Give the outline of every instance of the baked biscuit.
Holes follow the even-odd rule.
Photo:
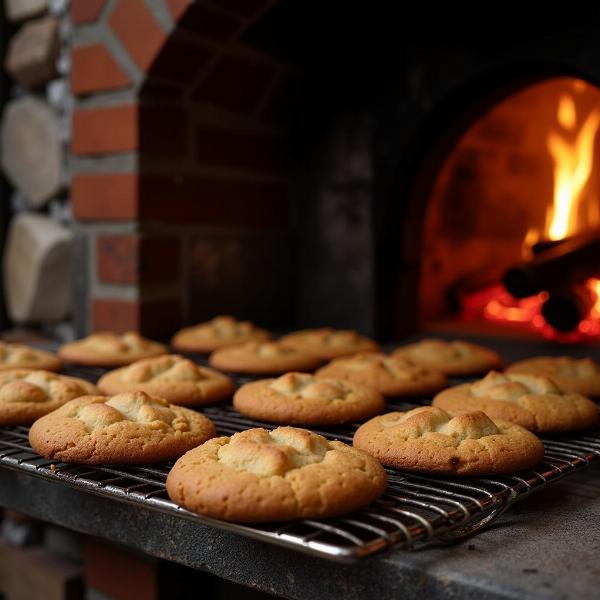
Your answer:
[[[171,345],[176,349],[183,352],[209,353],[220,348],[252,340],[266,340],[271,338],[270,332],[259,328],[249,321],[237,321],[233,316],[223,315],[214,318],[210,321],[181,329],[171,340]]]
[[[96,386],[82,379],[60,375],[46,371],[30,369],[14,369],[0,373],[0,425],[27,425],[32,423],[40,417],[58,408],[67,402],[80,396],[97,393]]]
[[[433,370],[422,367],[405,358],[389,356],[382,353],[361,353],[353,356],[339,358],[334,360],[317,371],[316,376],[343,379],[370,386],[386,396],[391,397],[412,397],[430,394],[439,391],[447,385],[447,376],[440,371]]]
[[[14,343],[0,342],[0,371],[10,369],[40,369],[48,371],[59,371],[62,366],[61,362],[58,357],[49,352],[18,343]]]
[[[311,371],[315,369],[321,364],[321,360],[316,356],[296,349],[276,341],[250,341],[245,343],[226,347],[214,351],[210,356],[209,362],[213,367],[237,373],[258,374],[279,374],[291,371]]]
[[[591,398],[600,398],[600,366],[589,358],[577,359],[565,356],[559,357],[547,357],[543,356],[522,360],[511,365],[505,372],[510,373],[528,373],[546,377],[550,379],[566,392],[578,393]]]
[[[46,458],[59,461],[93,464],[138,464],[160,462],[176,459],[190,449],[195,447],[215,435],[214,424],[206,417],[197,412],[183,407],[172,405],[163,399],[137,391],[111,397],[99,396],[85,396],[71,401],[37,420],[30,429],[29,440],[33,449]]]
[[[123,334],[118,334],[111,332],[99,332],[82,339],[64,344],[59,349],[59,356],[66,361],[71,363],[103,367],[114,367],[126,365],[144,358],[165,354],[168,350],[163,344],[147,339],[135,332],[127,332]]]
[[[337,330],[330,328],[320,328],[297,331],[284,336],[279,340],[284,344],[305,352],[313,354],[324,360],[330,360],[338,357],[350,355],[363,351],[375,351],[379,349],[377,343],[370,339],[362,336],[352,330]]]
[[[110,395],[137,390],[161,397],[174,404],[183,405],[196,405],[213,403],[227,398],[233,391],[233,385],[228,377],[212,369],[198,365],[192,361],[179,355],[165,355],[142,360],[107,373],[100,378],[97,385],[102,392]]]
[[[168,476],[166,485],[169,495],[174,502],[194,512],[223,520],[239,522],[256,522],[279,521],[303,518],[322,518],[336,516],[361,508],[378,498],[385,491],[386,475],[380,464],[368,454],[337,441],[330,442],[321,436],[303,429],[280,427],[274,430],[251,429],[226,437],[216,438],[189,452],[177,461]]]
[[[447,341],[442,339],[425,339],[418,342],[399,347],[391,355],[407,358],[424,367],[441,371],[449,375],[461,376],[476,375],[502,367],[502,359],[495,351],[476,344],[460,340]]]
[[[492,418],[512,422],[537,432],[563,432],[580,430],[593,426],[598,419],[598,408],[595,403],[582,395],[564,392],[548,378],[520,373],[503,374],[492,371],[484,378],[476,382],[456,386],[443,391],[434,398],[433,405],[443,409],[452,414],[460,414],[477,410],[483,411]]]
[[[330,425],[362,420],[382,412],[384,408],[384,400],[380,393],[373,389],[353,382],[333,379],[318,379],[309,374],[290,372],[276,379],[266,379],[245,384],[237,390],[234,396],[233,406],[241,413],[253,419],[285,424]]]
[[[544,448],[540,440],[532,433],[517,425],[500,421],[492,421],[487,415],[479,411],[454,417],[439,408],[431,407],[421,407],[405,412],[394,412],[373,418],[358,429],[354,436],[354,446],[367,452],[380,460],[383,464],[404,470],[448,475],[479,476],[513,472],[533,466],[543,458]]]

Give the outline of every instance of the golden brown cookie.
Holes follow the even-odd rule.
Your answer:
[[[578,393],[591,398],[600,398],[600,366],[589,358],[577,359],[565,356],[557,357],[549,357],[543,356],[523,360],[512,364],[505,372],[510,373],[528,373],[549,378],[565,392]]]
[[[418,342],[399,347],[391,355],[407,358],[424,367],[441,371],[449,375],[461,376],[476,375],[502,367],[502,359],[495,351],[479,345],[460,340],[447,341],[442,339],[425,339]]]
[[[500,419],[518,424],[531,430],[544,433],[549,432],[564,432],[585,429],[595,424],[598,417],[598,408],[595,403],[582,395],[564,392],[548,378],[533,375],[516,373],[504,374],[492,371],[484,378],[476,382],[456,386],[439,393],[433,400],[433,405],[443,409],[452,414],[460,414],[481,410],[493,419]]]
[[[411,361],[405,358],[389,356],[382,353],[361,353],[348,357],[342,357],[334,360],[317,371],[316,376],[321,377],[343,379],[370,386],[388,397],[412,397],[425,395],[439,391],[447,385],[447,376],[441,372],[429,369],[416,365]]]
[[[198,365],[192,361],[179,355],[165,355],[142,360],[110,372],[101,377],[97,384],[101,392],[111,395],[136,390],[141,390],[149,394],[161,397],[174,404],[183,405],[197,405],[214,403],[230,396],[233,391],[233,384],[228,377],[212,369]]]
[[[543,458],[544,448],[540,440],[532,433],[517,425],[500,421],[493,421],[481,411],[466,414],[452,418],[448,413],[436,407],[421,407],[405,412],[394,412],[373,418],[358,429],[354,437],[354,446],[367,452],[377,458],[385,465],[404,470],[448,475],[479,476],[513,472],[533,466]]]
[[[46,458],[57,461],[94,464],[137,464],[161,462],[175,459],[215,435],[214,424],[206,417],[192,410],[170,404],[163,399],[138,391],[109,397],[101,396],[84,396],[71,401],[37,420],[30,429],[29,440],[33,449]]]
[[[26,425],[30,424],[40,417],[58,408],[67,402],[80,396],[97,393],[96,386],[82,379],[60,375],[47,371],[32,369],[14,369],[0,372],[0,425]]]
[[[266,379],[245,384],[237,390],[234,396],[234,407],[241,413],[253,419],[285,424],[332,425],[362,420],[382,412],[384,408],[384,400],[381,394],[374,389],[348,381],[332,379],[317,379],[311,374],[291,372],[274,379]]]
[[[313,354],[324,360],[330,360],[338,357],[350,355],[363,351],[375,351],[379,349],[377,343],[370,339],[362,336],[352,330],[337,330],[329,328],[320,328],[297,331],[284,336],[279,340],[284,344],[305,352]]]
[[[71,363],[103,367],[115,367],[129,364],[143,358],[161,355],[167,352],[167,348],[162,344],[145,338],[134,332],[127,332],[123,334],[118,334],[111,332],[99,332],[82,339],[62,345],[59,349],[59,356],[64,360]]]
[[[321,364],[321,360],[316,356],[296,349],[276,341],[250,341],[242,344],[238,344],[216,350],[210,356],[209,363],[216,368],[238,373],[257,374],[278,374],[290,371],[311,371],[315,369]]]
[[[270,432],[264,429],[250,429],[232,436],[216,438],[189,452],[176,462],[167,479],[167,491],[174,502],[194,512],[223,520],[239,522],[257,522],[278,521],[303,518],[325,518],[347,513],[365,506],[379,497],[386,488],[386,474],[380,464],[369,455],[338,441],[329,442],[321,436],[303,429],[280,427]]]
[[[214,318],[210,321],[181,329],[171,340],[171,345],[176,349],[183,352],[209,353],[220,348],[252,340],[266,340],[271,338],[270,332],[259,328],[249,321],[237,321],[233,316],[223,315]]]
[[[60,371],[62,364],[58,357],[49,352],[18,343],[14,343],[0,342],[0,370],[15,369],[40,369],[48,371]]]

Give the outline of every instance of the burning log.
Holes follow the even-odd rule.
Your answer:
[[[548,297],[542,306],[541,313],[547,323],[560,332],[567,333],[575,330],[581,321],[587,316],[594,305],[595,300],[589,288],[584,284],[577,284],[565,289],[555,290],[548,293]]]
[[[571,287],[590,278],[600,275],[600,232],[596,231],[592,234],[570,238],[559,244],[539,253],[529,262],[517,265],[509,269],[504,276],[503,281],[505,287],[515,298],[525,298],[543,291],[553,290],[559,287],[563,289]]]

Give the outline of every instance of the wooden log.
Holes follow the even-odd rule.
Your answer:
[[[47,9],[47,0],[4,0],[4,6],[7,19],[13,22],[29,19],[43,14]]]
[[[4,257],[4,284],[9,315],[15,322],[24,323],[63,319],[69,314],[72,302],[71,286],[71,258],[72,232],[44,214],[20,213],[11,222]]]
[[[43,206],[49,199],[60,191],[63,185],[63,150],[60,131],[60,124],[56,115],[48,105],[39,99],[30,96],[26,96],[10,102],[5,111],[0,134],[0,143],[3,169],[7,177],[16,188],[20,190],[27,199],[30,206],[36,208]]]
[[[8,73],[24,86],[35,87],[43,84],[52,79],[56,74],[56,63],[60,46],[58,33],[59,23],[58,19],[51,17],[44,17],[25,24],[10,40],[5,62],[5,67]]]

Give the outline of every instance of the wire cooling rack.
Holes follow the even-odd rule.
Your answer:
[[[115,500],[137,504],[195,522],[235,532],[239,534],[338,561],[354,561],[391,547],[407,549],[433,541],[452,541],[475,533],[484,528],[514,503],[542,490],[547,485],[600,459],[600,428],[580,434],[543,439],[546,450],[544,460],[534,468],[516,474],[481,478],[460,478],[429,476],[405,473],[394,469],[387,469],[389,481],[386,492],[380,499],[363,509],[342,517],[324,520],[305,519],[299,521],[261,525],[238,525],[199,516],[177,506],[167,496],[165,483],[171,464],[144,466],[87,466],[53,462],[36,455],[28,444],[28,427],[0,427],[0,465],[12,469]],[[274,425],[248,419],[238,414],[229,403],[203,408],[202,412],[212,419],[219,435],[228,435],[253,427],[273,428]],[[358,423],[345,426],[313,430],[327,437],[350,443]],[[95,381],[105,370],[85,367],[67,367],[65,373]],[[404,403],[388,404],[387,410],[407,410],[420,404]],[[250,379],[236,377],[238,385]]]

